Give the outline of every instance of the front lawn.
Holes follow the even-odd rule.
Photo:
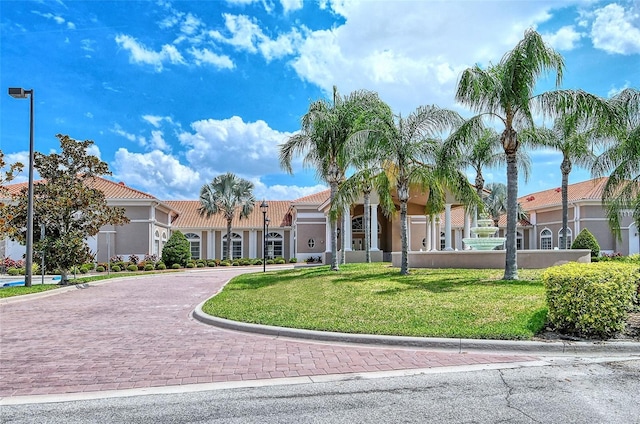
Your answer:
[[[414,269],[409,276],[400,276],[397,268],[379,264],[344,264],[339,272],[331,272],[327,266],[242,275],[233,279],[220,294],[205,303],[203,310],[210,315],[241,321],[279,326],[341,332],[414,336],[512,339],[529,339],[544,327],[547,312],[544,289],[540,279],[541,270],[519,270],[520,281],[502,281],[503,270],[430,269]]]

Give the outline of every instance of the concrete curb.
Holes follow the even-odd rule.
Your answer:
[[[195,319],[203,323],[230,330],[280,337],[327,342],[333,342],[394,347],[410,347],[473,353],[476,352],[514,354],[569,355],[598,355],[605,354],[609,355],[640,356],[640,343],[629,341],[608,341],[586,342],[564,341],[516,341],[498,340],[415,337],[341,333],[299,329],[256,324],[245,323],[212,316],[203,312],[204,301],[196,307],[192,314]]]

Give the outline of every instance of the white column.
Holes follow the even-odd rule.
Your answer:
[[[477,224],[478,213],[477,208],[473,208],[472,214],[471,217],[471,228],[479,226]],[[473,237],[477,237],[477,233],[476,235],[474,232]]]
[[[378,221],[377,210],[378,204],[370,204],[370,219],[371,223],[370,234],[371,234],[370,239],[371,244],[370,247],[370,251],[379,251],[378,242]]]
[[[342,231],[345,243],[345,251],[352,251],[352,228],[351,221],[350,208],[345,206],[343,214],[343,227]]]
[[[252,229],[249,233],[249,257],[252,258],[256,258],[257,256],[257,243],[258,243],[256,230]]]
[[[426,215],[425,234],[425,243],[426,241],[425,251],[427,251],[431,250],[432,241],[431,238],[431,222],[432,216],[430,215]]]
[[[290,252],[290,258],[296,257],[296,252],[295,239],[294,232],[293,228],[292,228],[289,233],[289,237],[290,241],[289,240]]]
[[[432,214],[431,217],[431,250],[434,251],[438,250],[438,246],[439,234],[437,230],[437,225],[436,220],[437,216]]]
[[[326,229],[325,250],[325,252],[331,252],[331,236],[332,238],[330,223],[329,217],[327,214],[326,219],[326,225],[325,223]]]
[[[575,238],[579,233],[581,229],[580,226],[580,218],[581,220],[580,213],[580,205],[576,204],[573,204],[574,210],[574,232],[572,235],[572,239],[576,240],[575,239]]]
[[[464,221],[463,238],[470,238],[470,220],[471,218],[469,213],[465,208]],[[470,248],[471,247],[465,245],[463,241],[463,246],[462,246],[464,250],[469,250]]]
[[[446,204],[445,207],[445,250],[449,251],[453,250],[451,240],[451,204]]]
[[[210,259],[214,259],[216,257],[215,255],[216,251],[215,244],[215,234],[216,234],[214,229],[210,229],[208,232],[207,239],[208,251],[208,255]]]

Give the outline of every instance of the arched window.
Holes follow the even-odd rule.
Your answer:
[[[541,231],[540,236],[540,249],[547,250],[551,250],[552,248],[552,231],[547,228],[546,228]]]
[[[567,228],[567,242],[566,247],[567,249],[571,248],[572,240],[572,230],[569,228]],[[563,229],[560,229],[558,233],[558,244],[559,248],[563,248]]]
[[[422,240],[422,247],[425,248],[427,247],[427,240],[428,239],[424,238]]]
[[[445,232],[440,232],[440,249],[438,250],[445,250],[446,246]]]
[[[358,233],[363,234],[365,231],[364,218],[363,216],[359,216],[352,219],[352,233]],[[377,230],[379,234],[381,231],[381,227],[379,221],[377,224]]]
[[[238,258],[242,258],[242,238],[239,234],[235,233],[231,233],[231,254],[230,259]],[[223,237],[223,258],[227,258],[227,238],[226,233]]]
[[[160,235],[159,231],[156,230],[154,234],[153,250],[153,254],[158,255],[160,254]]]
[[[273,232],[268,233],[266,242],[267,246],[266,255],[267,259],[272,259],[278,257],[283,257],[283,237],[280,233]]]
[[[190,250],[192,259],[200,259],[200,236],[194,233],[189,233],[185,234],[185,236],[190,244]]]

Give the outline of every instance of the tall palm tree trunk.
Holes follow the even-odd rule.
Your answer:
[[[231,220],[227,220],[227,236],[226,234],[227,240],[227,249],[226,260],[231,260],[232,243],[231,238],[231,225],[232,221]]]
[[[516,236],[517,211],[518,174],[516,154],[514,153],[509,152],[506,156],[507,168],[507,217],[506,240],[505,267],[504,280],[518,280],[517,263]]]
[[[401,264],[400,275],[408,275],[408,251],[407,228],[407,200],[400,200],[400,209],[401,231],[401,241],[402,251]]]
[[[329,214],[330,221],[331,241],[331,270],[335,271],[339,271],[337,246],[338,242],[337,237],[337,218]],[[331,202],[335,199],[338,188],[338,183],[333,181],[330,184],[330,194]]]
[[[365,263],[371,263],[370,243],[371,239],[371,229],[370,200],[370,191],[364,191],[364,228],[365,258]]]
[[[562,190],[562,234],[563,232],[562,243],[559,249],[567,249],[568,215],[568,180],[572,167],[571,161],[565,157],[561,165],[562,181],[561,192]]]

